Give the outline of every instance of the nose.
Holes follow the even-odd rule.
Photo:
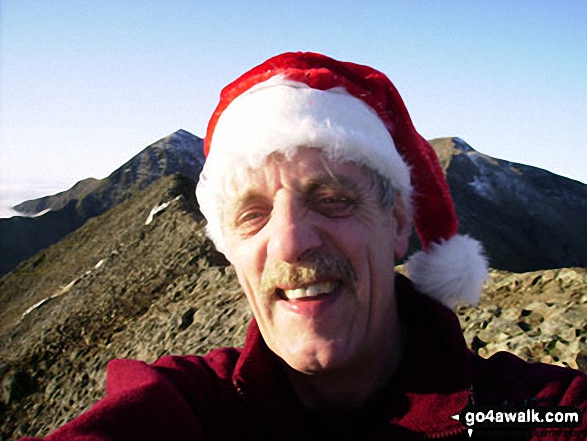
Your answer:
[[[319,230],[310,218],[308,209],[304,207],[303,201],[297,199],[293,196],[288,194],[278,194],[274,200],[270,223],[271,225],[267,248],[267,253],[269,258],[292,264],[297,263],[304,260],[307,255],[322,245],[322,241]]]

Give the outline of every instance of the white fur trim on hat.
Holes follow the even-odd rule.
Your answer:
[[[397,151],[390,134],[374,110],[361,100],[352,96],[341,86],[324,91],[312,88],[303,83],[289,80],[278,74],[268,80],[253,87],[233,100],[218,119],[210,144],[210,149],[196,191],[201,210],[208,221],[207,232],[219,250],[224,252],[224,242],[221,226],[222,222],[221,203],[226,195],[222,194],[229,180],[241,171],[258,169],[270,153],[280,152],[290,157],[299,147],[314,147],[323,150],[329,159],[355,162],[370,167],[389,180],[403,197],[409,198],[411,191],[409,170]]]
[[[481,244],[477,241],[467,236],[461,235],[456,235],[445,241],[431,244],[426,251],[420,251],[411,256],[406,264],[409,275],[417,289],[451,308],[455,308],[459,304],[476,304],[482,291],[483,283],[487,277],[487,271],[488,265]]]

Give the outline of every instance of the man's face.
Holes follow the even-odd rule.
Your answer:
[[[264,167],[248,174],[241,182],[233,182],[234,192],[224,207],[222,223],[226,241],[227,257],[233,264],[267,345],[292,368],[305,373],[318,373],[327,370],[355,366],[367,357],[376,357],[378,351],[398,329],[393,282],[394,256],[403,254],[407,245],[408,230],[405,212],[400,208],[381,208],[378,191],[363,168],[353,163],[329,162],[315,149],[303,148],[290,161],[277,156],[269,158]]]

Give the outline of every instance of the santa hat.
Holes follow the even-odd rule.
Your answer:
[[[409,258],[407,267],[410,277],[418,289],[452,308],[461,303],[476,303],[487,275],[487,263],[480,244],[470,237],[457,235],[458,222],[447,183],[436,155],[429,143],[416,132],[401,97],[389,79],[382,73],[369,67],[335,60],[317,53],[286,53],[272,58],[249,71],[223,89],[219,103],[209,122],[204,149],[206,160],[196,191],[201,210],[208,221],[207,232],[219,251],[224,251],[221,216],[222,201],[230,178],[242,171],[259,168],[270,153],[279,152],[289,155],[302,145],[320,148],[330,159],[356,162],[371,168],[390,181],[406,205],[413,209],[413,221],[423,249]]]

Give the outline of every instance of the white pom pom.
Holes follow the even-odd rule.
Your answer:
[[[483,283],[487,276],[488,263],[483,253],[482,245],[477,241],[467,236],[456,235],[451,238],[440,243],[431,244],[426,252],[422,251],[416,253],[410,257],[406,264],[410,277],[417,289],[451,308],[455,308],[459,304],[476,304],[482,291]]]

